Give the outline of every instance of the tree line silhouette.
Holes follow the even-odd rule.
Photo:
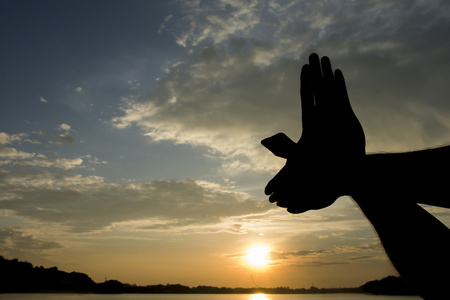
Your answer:
[[[0,255],[0,293],[31,293],[54,292],[102,293],[150,293],[173,294],[248,294],[255,293],[278,294],[301,294],[324,293],[369,293],[395,295],[411,295],[414,293],[401,278],[392,276],[387,277],[380,280],[370,281],[359,287],[347,288],[318,288],[313,286],[309,288],[292,289],[288,287],[262,288],[261,287],[249,288],[239,288],[204,286],[191,287],[178,284],[161,284],[155,285],[139,286],[132,284],[128,284],[115,280],[105,280],[105,282],[99,283],[94,282],[89,276],[83,273],[75,272],[68,273],[60,270],[56,267],[46,268],[39,266],[34,267],[31,263],[19,261],[15,259],[8,260]]]

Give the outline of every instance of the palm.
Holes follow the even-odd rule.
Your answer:
[[[312,209],[319,209],[330,205],[340,196],[346,193],[345,183],[352,171],[356,170],[359,160],[365,156],[365,140],[363,130],[350,105],[342,73],[337,69],[334,75],[328,58],[324,57],[321,65],[317,55],[313,54],[310,57],[310,64],[303,67],[301,77],[302,122],[303,126],[302,136],[297,143],[293,143],[283,134],[278,134],[261,142],[276,155],[287,158],[287,163],[282,169],[268,184],[265,191],[270,197],[270,202],[276,202],[278,206],[287,207],[290,212],[297,213]]]

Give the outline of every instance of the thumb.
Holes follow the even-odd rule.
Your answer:
[[[288,137],[283,133],[279,133],[275,135],[262,140],[261,144],[269,150],[275,155],[287,159],[289,155],[293,150],[296,144],[295,142],[294,142]]]

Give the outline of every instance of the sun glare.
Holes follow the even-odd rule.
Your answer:
[[[269,248],[263,245],[256,245],[249,249],[245,257],[248,264],[254,267],[262,267],[266,266],[269,262],[269,260],[268,255],[270,251]]]

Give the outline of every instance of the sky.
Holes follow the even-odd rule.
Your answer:
[[[411,151],[450,144],[450,3],[446,1],[326,1],[222,0],[200,1],[105,1],[40,1],[0,1],[0,36],[3,44],[0,59],[0,255],[66,271],[84,272],[97,282],[111,279],[142,285],[177,283],[191,286],[204,285],[238,287],[343,287],[359,286],[368,281],[396,274],[370,224],[350,198],[342,197],[326,209],[294,215],[269,203],[263,192],[267,182],[286,162],[261,147],[260,140],[282,131],[296,141],[301,135],[301,118],[299,94],[299,72],[311,52],[329,56],[333,66],[343,71],[352,105],[365,131],[367,153]],[[424,207],[448,226],[450,222],[450,210],[434,207]]]

